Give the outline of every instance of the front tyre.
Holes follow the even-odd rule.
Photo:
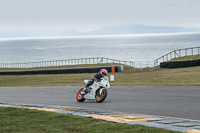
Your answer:
[[[97,92],[95,96],[96,100],[96,102],[100,103],[104,101],[106,99],[107,95],[107,89],[103,89],[100,95],[100,90],[98,91]]]
[[[82,102],[85,101],[84,94],[82,94],[80,93],[84,90],[83,89],[82,87],[78,92],[76,96],[76,98],[78,102]]]

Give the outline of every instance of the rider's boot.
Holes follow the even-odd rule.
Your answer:
[[[87,94],[89,90],[89,87],[85,86],[87,87],[83,88],[83,92],[82,90],[81,94]]]

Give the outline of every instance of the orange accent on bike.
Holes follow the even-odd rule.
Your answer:
[[[112,73],[115,73],[115,67],[113,65],[111,69]]]
[[[82,98],[84,94],[80,94],[83,90],[83,88],[80,92],[79,90],[78,97],[77,95],[78,99],[81,99]],[[81,96],[82,96],[82,97],[81,98]]]
[[[101,93],[100,98],[97,94],[96,96],[96,100],[99,101],[103,98],[105,94],[105,90],[102,90],[102,95]]]

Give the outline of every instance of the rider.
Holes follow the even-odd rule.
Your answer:
[[[89,86],[91,86],[94,82],[95,81],[99,82],[100,81],[102,77],[107,76],[107,70],[105,69],[101,69],[100,72],[96,73],[92,79],[88,81],[87,85],[86,83],[86,89],[85,87],[84,91],[87,95],[88,91]]]

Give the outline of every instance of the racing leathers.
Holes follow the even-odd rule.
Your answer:
[[[95,80],[96,81],[98,82],[101,81],[102,76],[103,77],[100,73],[96,73],[91,80],[89,80],[86,86],[86,88],[87,88],[93,84]]]

